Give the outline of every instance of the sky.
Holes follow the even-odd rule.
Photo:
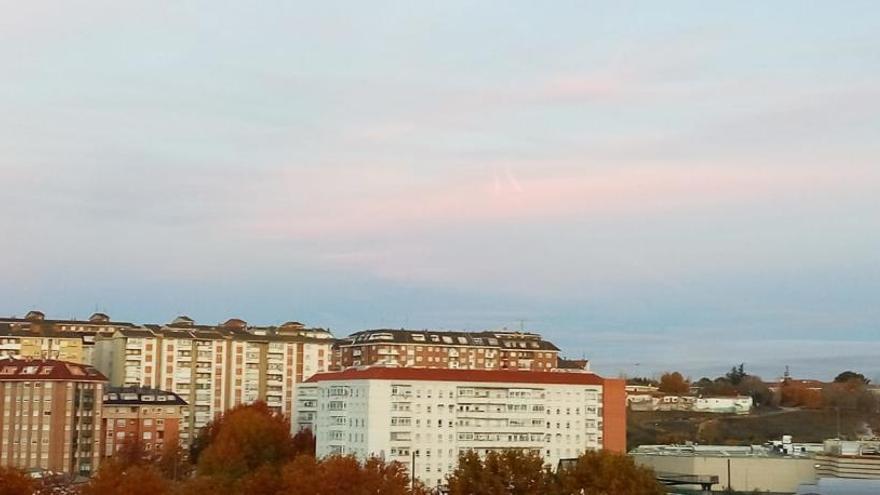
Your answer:
[[[0,1],[0,233],[0,315],[20,315],[37,308],[56,318],[85,317],[98,308],[123,321],[166,322],[181,313],[207,324],[238,317],[257,325],[296,320],[343,335],[366,328],[523,329],[540,332],[571,357],[588,357],[599,373],[634,376],[678,369],[693,377],[716,376],[738,363],[766,378],[778,377],[788,364],[796,376],[826,379],[847,368],[880,379],[880,5],[873,1],[804,2],[375,1],[371,2],[83,1]]]

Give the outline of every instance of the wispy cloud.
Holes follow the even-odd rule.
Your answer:
[[[493,170],[491,178],[470,177],[461,182],[418,186],[377,196],[340,198],[329,205],[326,212],[304,216],[301,211],[257,205],[248,222],[255,234],[267,237],[307,238],[311,236],[355,236],[363,233],[407,228],[415,224],[425,225],[458,222],[468,223],[515,219],[524,220],[582,215],[617,216],[692,209],[727,203],[748,203],[759,199],[778,198],[818,190],[833,194],[846,195],[849,191],[870,187],[870,181],[878,179],[879,172],[869,169],[840,171],[819,167],[693,166],[633,166],[545,176],[534,174],[544,166],[535,164],[530,175],[516,178],[509,165]],[[290,183],[291,190],[299,186]]]

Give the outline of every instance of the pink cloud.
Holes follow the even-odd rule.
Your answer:
[[[516,176],[509,171],[486,178],[433,185],[421,185],[382,194],[351,196],[324,203],[324,211],[287,211],[277,208],[262,209],[255,221],[246,226],[260,236],[304,238],[315,236],[344,237],[406,228],[453,223],[471,223],[587,216],[650,215],[672,210],[683,210],[729,204],[737,205],[765,199],[800,195],[813,190],[847,190],[865,184],[864,177],[844,175],[826,168],[769,168],[725,166],[640,166],[579,173],[571,172],[545,176]]]

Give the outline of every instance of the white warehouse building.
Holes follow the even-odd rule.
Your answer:
[[[562,459],[575,457],[587,450],[603,448],[619,452],[625,452],[625,394],[623,380],[603,378],[591,373],[573,373],[502,370],[423,369],[409,368],[370,367],[316,375],[298,387],[297,422],[299,427],[314,429],[317,440],[317,455],[352,454],[362,459],[372,456],[400,462],[410,469],[415,461],[415,476],[430,486],[443,484],[447,475],[454,469],[460,453],[471,450],[482,454],[490,450],[521,449],[538,453],[553,467]]]

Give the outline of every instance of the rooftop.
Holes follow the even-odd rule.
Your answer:
[[[306,383],[329,381],[354,380],[395,380],[418,381],[444,381],[467,382],[545,384],[576,385],[602,385],[606,380],[594,373],[565,373],[534,371],[504,370],[475,370],[453,369],[407,368],[384,367],[375,366],[363,368],[352,368],[339,372],[320,373],[312,376]]]
[[[350,335],[344,345],[361,344],[404,343],[412,344],[489,347],[531,350],[543,350],[560,351],[557,347],[538,334],[525,332],[495,331],[481,331],[477,332],[393,329],[374,329],[357,332]]]
[[[104,397],[104,405],[136,405],[160,403],[164,405],[187,405],[187,402],[178,395],[172,392],[144,387],[110,387],[105,390]]]
[[[32,381],[55,380],[80,381],[101,381],[106,382],[107,378],[96,369],[91,366],[55,360],[33,359],[22,359],[6,358],[0,360],[0,381]]]

